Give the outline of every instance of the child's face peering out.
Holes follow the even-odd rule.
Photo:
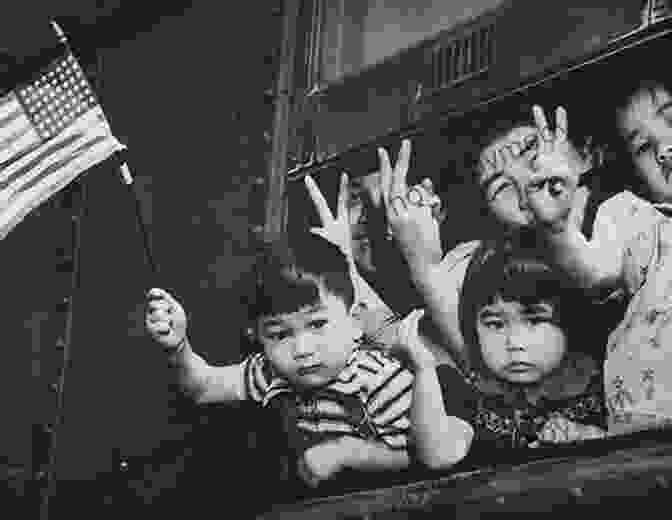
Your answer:
[[[527,201],[525,188],[534,173],[533,167],[536,156],[540,138],[538,130],[531,126],[520,126],[514,128],[482,150],[480,157],[479,175],[478,182],[490,210],[497,220],[508,227],[517,228],[528,226],[533,222],[533,214]],[[507,148],[522,152],[515,160],[503,165],[496,157]]]
[[[634,93],[625,108],[618,112],[618,122],[619,130],[626,141],[627,146],[635,165],[639,177],[645,182],[654,202],[672,202],[672,114],[672,95],[665,89],[661,87],[641,89]]]
[[[538,382],[559,367],[566,353],[566,335],[555,319],[555,311],[552,305],[542,301],[528,304],[512,301],[507,301],[497,298],[492,304],[482,307],[477,315],[477,332],[485,365],[499,378],[513,383],[526,384]]]
[[[367,223],[369,215],[367,215],[368,208],[365,202],[367,197],[376,195],[375,191],[376,179],[372,174],[368,176],[354,179],[350,182],[350,188],[348,200],[348,209],[350,221],[352,240],[353,255],[358,267],[362,270],[368,272],[376,271],[373,263],[371,245]]]
[[[320,289],[320,300],[314,304],[305,306],[296,312],[262,317],[258,320],[258,338],[263,346],[267,357],[275,371],[295,386],[304,389],[316,388],[327,384],[333,380],[344,367],[353,350],[355,340],[361,335],[343,299]]]

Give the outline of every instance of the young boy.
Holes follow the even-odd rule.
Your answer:
[[[178,375],[181,388],[198,403],[227,402],[251,400],[269,410],[274,403],[284,402],[287,407],[283,409],[293,424],[295,449],[298,454],[297,471],[306,484],[314,487],[347,469],[366,471],[396,470],[408,466],[407,439],[413,380],[413,375],[397,361],[382,351],[359,348],[361,332],[351,314],[354,301],[354,291],[346,258],[336,246],[312,234],[299,254],[280,244],[266,254],[260,268],[253,312],[256,318],[255,338],[261,351],[247,357],[242,363],[228,366],[212,366],[192,350],[187,334],[187,318],[181,305],[163,289],[149,290],[146,326],[149,333],[165,350]]]

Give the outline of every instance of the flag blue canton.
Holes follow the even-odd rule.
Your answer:
[[[96,97],[79,64],[73,55],[70,54],[54,63],[41,75],[34,81],[21,88],[17,89],[17,97],[24,107],[34,127],[42,139],[46,140],[59,133],[86,111],[98,104]]]

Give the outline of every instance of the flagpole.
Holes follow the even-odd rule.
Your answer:
[[[134,201],[135,207],[136,220],[142,236],[144,250],[146,259],[148,263],[153,278],[156,279],[158,275],[158,268],[151,249],[150,239],[146,223],[143,216],[142,209],[142,204],[129,168],[126,161],[117,154],[118,168],[123,182],[127,187]]]
[[[141,200],[138,193],[134,180],[127,163],[118,151],[115,156],[122,181],[127,187],[134,201],[136,220],[141,233],[145,255],[147,261],[152,275],[155,279],[158,275],[158,266],[152,252],[149,234],[147,225],[143,216]],[[72,49],[64,32],[56,22],[52,20],[51,24],[60,42],[72,53]],[[96,88],[96,95],[100,98],[99,88]]]
[[[65,388],[66,374],[71,363],[73,326],[73,309],[74,297],[80,285],[80,276],[82,221],[86,211],[86,190],[81,179],[77,184],[79,195],[73,208],[78,204],[77,214],[72,215],[72,262],[70,296],[63,300],[66,307],[66,320],[64,334],[59,344],[62,349],[61,367],[59,372],[58,381],[54,386],[57,397],[55,416],[52,425],[45,425],[44,430],[47,435],[47,461],[45,470],[40,469],[36,477],[37,487],[40,493],[39,512],[39,520],[49,520],[52,500],[56,494],[57,441],[58,433],[64,422]],[[142,235],[145,254],[153,276],[158,275],[158,269],[151,250],[147,228],[142,213],[141,202],[128,166],[118,153],[115,156],[122,181],[128,188],[134,200],[136,216]],[[70,54],[74,55],[65,34],[54,20],[51,24],[60,42]],[[96,74],[100,78],[100,69]]]

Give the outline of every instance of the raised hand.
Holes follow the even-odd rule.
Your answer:
[[[381,195],[385,208],[387,219],[392,235],[396,240],[411,268],[420,268],[425,266],[438,264],[441,260],[442,254],[439,230],[439,224],[433,213],[433,204],[435,200],[427,200],[423,195],[423,191],[415,187],[409,189],[407,182],[407,175],[410,161],[411,149],[411,142],[406,139],[402,143],[398,158],[393,169],[386,150],[382,148],[378,149],[381,170],[380,179]]]
[[[186,339],[187,323],[187,319],[186,314],[182,306],[166,291],[162,289],[152,288],[147,294],[146,328],[151,337],[166,349],[171,351],[180,348]]]
[[[538,224],[553,233],[562,232],[571,226],[580,227],[587,201],[588,193],[587,188],[577,188],[580,175],[586,170],[589,165],[574,148],[568,138],[568,124],[566,111],[561,106],[556,109],[555,131],[551,131],[542,108],[535,105],[533,109],[534,117],[540,136],[538,151],[534,164],[535,173],[526,186],[526,197]]]
[[[415,309],[399,324],[397,340],[392,347],[392,352],[400,358],[407,362],[409,366],[414,372],[422,368],[430,367],[432,368],[436,366],[436,359],[433,353],[426,347],[419,334],[419,323],[424,315],[424,310],[420,309]]]
[[[337,202],[337,212],[335,218],[324,196],[314,180],[308,175],[304,178],[304,182],[315,207],[321,222],[321,227],[315,228],[311,228],[310,232],[318,235],[330,242],[338,246],[348,259],[352,259],[352,240],[348,209],[349,185],[348,177],[346,173],[342,173],[341,177]]]

